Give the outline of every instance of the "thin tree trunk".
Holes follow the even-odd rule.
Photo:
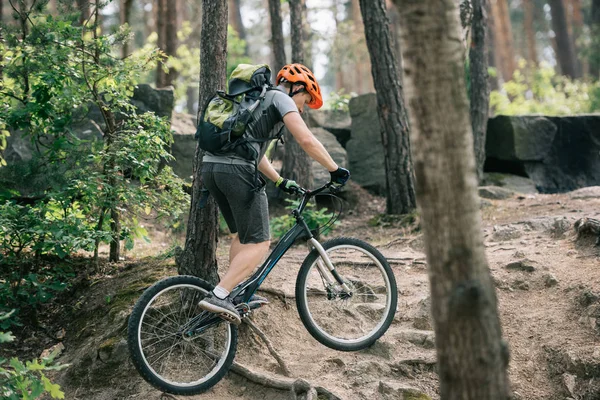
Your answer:
[[[494,44],[497,49],[496,58],[497,64],[501,72],[504,81],[510,80],[516,68],[512,34],[512,30],[508,8],[508,0],[490,0],[494,23]]]
[[[193,165],[194,177],[192,187],[191,203],[186,238],[185,249],[177,256],[178,273],[194,275],[216,284],[218,280],[216,250],[218,236],[218,209],[214,198],[210,195],[204,207],[200,209],[200,204],[202,184],[201,170],[203,153],[197,145]],[[225,89],[226,73],[228,0],[203,0],[202,7],[202,31],[200,49],[200,71],[199,103],[201,108],[213,95],[216,91]]]
[[[248,45],[246,41],[246,31],[243,22],[241,14],[241,9],[240,0],[229,0],[229,23],[233,28],[236,32],[239,38],[245,42],[244,49],[244,55],[247,56],[249,55],[248,50]]]
[[[120,259],[120,235],[121,229],[119,212],[114,204],[110,208],[111,217],[111,221],[110,225],[112,238],[110,243],[109,262],[118,262]]]
[[[485,151],[485,147],[487,124],[489,113],[489,95],[488,62],[487,51],[488,47],[487,38],[487,0],[472,0],[472,5],[473,13],[471,25],[471,44],[469,52],[470,78],[470,113],[473,133],[477,178],[480,183],[483,179],[483,170],[486,156]]]
[[[398,78],[401,86],[403,83],[403,65],[401,49],[400,44],[399,29],[399,14],[397,8],[393,4],[392,0],[386,0],[386,7],[390,22],[389,28],[391,33],[391,37],[397,63]]]
[[[534,20],[535,0],[524,0],[524,27],[527,44],[527,54],[530,67],[534,68],[537,66],[538,60],[536,46],[535,32],[534,25]]]
[[[401,15],[402,46],[406,70],[406,83],[410,88],[409,106],[418,203],[421,211],[431,291],[431,307],[434,324],[441,398],[447,400],[507,400],[511,396],[507,377],[508,349],[502,339],[495,292],[484,252],[471,129],[464,77],[463,43],[455,0],[395,0]]]
[[[548,2],[551,8],[552,24],[556,39],[557,51],[557,60],[560,65],[563,74],[572,78],[579,78],[580,76],[577,70],[577,64],[571,39],[568,31],[567,22],[563,0],[549,0]]]
[[[82,25],[87,21],[89,20],[90,16],[90,1],[88,0],[77,0],[77,6],[80,13],[79,24]]]
[[[592,0],[591,11],[590,26],[591,30],[592,42],[597,44],[600,43],[600,0]],[[590,74],[594,80],[600,80],[600,55],[598,52],[594,52],[590,60]]]
[[[165,52],[168,57],[176,57],[178,45],[177,31],[178,27],[178,14],[177,1],[173,1],[168,4],[166,15],[167,23],[165,29]],[[177,78],[177,71],[171,67],[169,71],[166,75],[165,78],[164,86],[173,85]]]
[[[410,151],[409,128],[407,113],[405,106],[403,90],[398,78],[396,53],[390,32],[385,0],[360,0],[360,9],[364,23],[366,41],[371,63],[373,80],[376,88],[379,118],[381,126],[381,134],[383,146],[386,175],[386,210],[388,214],[407,214],[416,208],[413,171]]]
[[[287,64],[286,60],[284,40],[282,27],[281,6],[280,0],[268,0],[271,26],[271,41],[273,56],[272,64],[274,74],[276,74],[283,66]]]
[[[291,134],[286,133],[285,149],[281,174],[285,178],[294,180],[303,187],[311,188],[313,182],[312,171],[312,163],[310,158],[306,152],[301,148],[295,139]],[[302,14],[302,5],[300,0],[289,0],[290,12],[292,52],[292,63],[304,63],[304,48]],[[303,117],[306,122],[306,116],[308,111],[306,106]]]
[[[161,50],[166,53],[166,17],[167,0],[156,0],[156,11],[155,16],[157,35],[157,47]],[[159,88],[166,86],[166,80],[167,82],[166,74],[163,69],[164,61],[157,61],[156,78],[156,87]]]
[[[130,25],[131,9],[133,4],[133,0],[122,0],[120,13],[121,25],[126,25],[124,24]],[[129,47],[130,41],[124,41],[122,48],[122,58],[126,58],[129,54]]]
[[[499,84],[499,76],[501,74],[496,55],[498,46],[495,45],[496,40],[495,35],[495,27],[494,14],[492,11],[492,5],[491,3],[495,0],[490,0],[487,2],[487,6],[488,24],[487,28],[488,40],[488,62],[489,66],[494,68],[496,72],[493,77],[490,73],[489,78],[489,86],[490,90],[498,90],[500,85]]]

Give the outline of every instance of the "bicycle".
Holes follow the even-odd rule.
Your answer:
[[[280,240],[260,268],[246,280],[234,288],[231,295],[242,318],[246,318],[254,310],[247,303],[280,259],[297,240],[307,240],[310,252],[303,262],[298,273],[295,291],[297,308],[302,322],[310,334],[323,345],[339,351],[356,351],[369,347],[387,331],[394,317],[397,305],[397,287],[393,273],[384,256],[371,245],[358,239],[343,237],[330,240],[321,245],[301,215],[310,199],[329,188],[332,196],[339,189],[330,182],[315,190],[298,189],[298,193],[302,197],[297,207],[291,211],[297,222]],[[146,290],[134,306],[128,325],[128,343],[132,361],[138,371],[147,382],[165,392],[181,395],[192,395],[204,392],[220,381],[231,366],[237,349],[238,329],[215,314],[197,309],[196,305],[214,286],[194,276],[176,276],[161,280]]]

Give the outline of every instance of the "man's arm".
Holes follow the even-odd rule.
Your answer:
[[[301,147],[309,156],[318,162],[329,171],[332,172],[337,170],[338,166],[321,143],[312,133],[308,128],[298,112],[288,112],[283,118],[284,123]]]
[[[268,159],[265,154],[261,160],[258,165],[258,170],[262,173],[269,179],[274,182],[276,182],[280,177],[277,171],[273,168],[272,164],[268,161]]]

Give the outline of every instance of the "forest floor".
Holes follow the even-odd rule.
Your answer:
[[[516,194],[504,200],[482,200],[482,215],[487,259],[495,283],[503,334],[510,348],[509,375],[515,399],[598,399],[600,384],[600,251],[593,238],[576,239],[573,223],[581,217],[600,218],[600,188],[556,195]],[[429,285],[422,236],[415,224],[404,228],[376,216],[385,209],[385,199],[361,192],[360,199],[330,236],[351,236],[363,239],[378,247],[389,260],[398,282],[399,298],[397,314],[389,331],[370,349],[353,353],[343,353],[326,348],[310,336],[299,319],[294,300],[295,277],[302,261],[308,252],[305,246],[296,246],[282,259],[263,284],[270,304],[256,311],[252,318],[255,324],[265,332],[289,368],[291,375],[327,389],[342,399],[409,399],[404,388],[412,388],[439,399],[433,334],[428,312]],[[71,364],[68,369],[53,374],[53,379],[63,387],[67,399],[167,399],[139,377],[129,360],[125,339],[127,317],[133,304],[143,290],[158,279],[176,273],[173,259],[163,257],[174,241],[164,232],[152,230],[152,244],[142,244],[121,263],[104,266],[103,270],[74,286],[46,315],[49,332],[64,332],[64,350],[58,361]],[[214,400],[243,399],[278,400],[296,398],[288,392],[265,387],[229,371],[227,377],[205,394],[189,398]],[[256,334],[242,326],[235,360],[248,368],[275,376],[281,373],[280,367]],[[22,356],[31,355],[57,343],[38,332],[34,332],[20,342]],[[226,265],[229,236],[221,236],[218,255],[220,267]],[[272,295],[277,290],[284,295]]]

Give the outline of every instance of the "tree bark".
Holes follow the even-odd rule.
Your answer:
[[[176,54],[178,46],[177,29],[178,31],[178,14],[177,1],[171,1],[168,6],[166,12],[167,23],[165,29],[165,52],[168,57],[176,57]],[[173,85],[177,78],[177,71],[171,67],[165,78],[165,86]]]
[[[464,76],[463,41],[455,0],[395,0],[401,15],[402,44],[411,124],[411,136],[416,177],[417,199],[421,212],[431,291],[431,307],[435,333],[440,383],[440,398],[447,400],[508,400],[510,395],[507,373],[508,349],[502,338],[495,291],[485,257],[476,185],[475,164]]]
[[[591,30],[592,44],[596,44],[596,47],[600,41],[600,0],[592,0],[591,11],[590,26]],[[590,74],[594,80],[600,80],[600,55],[597,51],[592,54],[590,58]]]
[[[286,132],[286,139],[284,147],[284,155],[281,176],[288,179],[292,179],[302,186],[308,188],[312,187],[313,178],[312,175],[312,161],[308,155],[299,145],[293,136]],[[299,63],[304,64],[304,48],[302,14],[302,5],[301,0],[289,0],[290,12],[292,52],[292,63]],[[305,107],[304,119],[306,122],[307,107]]]
[[[469,52],[470,80],[470,112],[474,143],[474,152],[475,156],[477,177],[480,183],[483,179],[483,170],[486,156],[485,151],[485,147],[487,124],[489,113],[489,96],[490,92],[489,85],[487,48],[488,50],[487,35],[487,0],[472,0],[471,45]]]
[[[581,76],[578,72],[577,63],[571,39],[568,31],[567,22],[563,0],[549,0],[548,3],[551,8],[552,26],[555,34],[557,46],[557,60],[560,65],[561,70],[563,74],[572,78],[578,78]]]
[[[271,26],[271,41],[273,56],[272,64],[273,66],[273,73],[276,74],[283,66],[287,64],[286,60],[284,40],[282,28],[281,5],[279,0],[268,0]]]
[[[80,13],[79,24],[82,25],[87,21],[89,20],[90,16],[90,1],[88,0],[77,0],[77,6]]]
[[[218,236],[218,210],[214,198],[210,195],[204,207],[200,208],[200,203],[202,184],[201,169],[203,153],[197,145],[193,165],[194,176],[192,187],[191,203],[187,228],[185,248],[177,257],[178,273],[197,276],[214,284],[218,282],[216,250]],[[200,109],[213,96],[216,91],[225,89],[226,73],[228,0],[203,0],[202,7],[202,31],[200,49],[200,72],[199,99]]]
[[[496,61],[504,81],[511,80],[516,67],[514,54],[514,50],[512,34],[512,28],[508,8],[508,0],[490,0],[494,24],[494,42],[496,50]]]
[[[389,27],[385,0],[360,0],[360,8],[364,25],[367,46],[370,56],[372,74],[377,94],[378,111],[381,129],[386,175],[386,213],[391,214],[407,214],[416,208],[413,171],[410,151],[409,126],[403,90],[398,77],[396,53]]]
[[[229,0],[229,23],[233,28],[236,32],[239,38],[245,42],[244,49],[244,55],[247,56],[249,55],[248,50],[248,45],[246,41],[246,37],[247,37],[241,14],[241,9],[240,0]]]
[[[124,24],[130,25],[131,9],[134,0],[121,0],[121,6],[120,15],[121,25],[126,25]],[[129,47],[130,41],[124,41],[122,48],[122,58],[126,58],[129,54]]]
[[[527,44],[527,54],[529,63],[532,68],[536,67],[538,63],[537,58],[538,60],[536,45],[534,22],[535,0],[524,0],[524,27]]]
[[[155,16],[157,35],[157,48],[161,50],[166,53],[166,19],[167,0],[156,0],[156,11]],[[159,60],[157,63],[156,76],[156,87],[159,88],[166,86],[166,74],[163,69],[164,61]]]
[[[492,7],[491,2],[494,0],[489,0],[487,3],[488,27],[487,25],[488,49],[488,62],[489,66],[494,68],[496,72],[493,77],[490,73],[489,78],[489,84],[490,90],[495,90],[499,89],[499,78],[498,78],[501,73],[496,55],[497,51],[496,41],[495,34],[495,27],[494,15],[492,11]]]

